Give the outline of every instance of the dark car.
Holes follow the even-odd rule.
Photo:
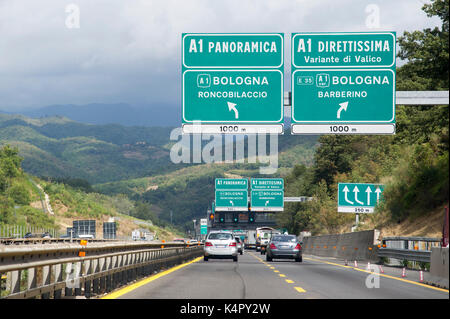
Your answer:
[[[297,239],[296,235],[274,235],[271,239],[267,246],[266,259],[267,261],[271,261],[275,258],[284,259],[295,259],[296,262],[302,262],[302,250],[301,243]]]

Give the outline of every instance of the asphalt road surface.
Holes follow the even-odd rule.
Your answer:
[[[133,285],[121,289],[106,296],[106,298],[145,299],[263,299],[396,299],[449,299],[449,291],[419,283],[418,273],[409,271],[407,278],[401,278],[401,269],[385,267],[380,275],[376,275],[366,270],[366,265],[359,265],[355,269],[353,262],[346,266],[344,262],[335,259],[303,255],[303,262],[299,263],[292,260],[275,260],[266,263],[265,257],[254,251],[246,251],[237,262],[225,259],[211,259],[206,263],[201,257],[192,262],[158,274],[140,281]],[[366,283],[375,287],[369,289]]]

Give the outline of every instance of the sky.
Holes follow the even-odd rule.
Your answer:
[[[285,44],[285,88],[290,86],[290,41],[292,32],[363,31],[396,31],[398,38],[405,30],[412,31],[442,25],[437,17],[429,18],[421,9],[426,0],[266,0],[86,0],[0,0],[0,110],[12,111],[58,104],[121,103],[137,106],[150,107],[159,103],[179,107],[181,99],[181,33],[271,32],[284,32]]]

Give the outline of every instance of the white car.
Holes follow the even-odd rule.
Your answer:
[[[238,253],[237,244],[232,233],[233,232],[210,232],[205,240],[204,251],[204,261],[208,261],[209,258],[232,258],[234,262],[238,262]]]

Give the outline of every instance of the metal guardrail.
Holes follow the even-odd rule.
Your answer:
[[[49,244],[72,243],[78,243],[82,240],[86,240],[89,242],[115,242],[118,240],[110,239],[96,239],[64,238],[15,238],[11,237],[9,238],[0,238],[0,245],[21,245],[44,244]]]
[[[449,91],[396,91],[396,105],[410,105],[414,106],[421,105],[449,105]],[[290,91],[284,91],[284,117],[291,117],[292,95]]]
[[[431,260],[431,251],[421,250],[395,249],[397,248],[378,248],[378,257],[395,258],[395,259],[413,261],[421,262],[425,262],[429,263]]]
[[[397,236],[395,237],[384,237],[378,251],[378,256],[381,257],[391,258],[401,260],[420,262],[431,262],[431,247],[440,245],[441,238],[419,237],[405,237]]]
[[[157,270],[175,265],[203,254],[203,248],[200,244],[190,245],[175,243],[116,242],[102,243],[96,242],[83,246],[79,244],[65,244],[25,246],[0,246],[0,279],[0,297],[5,298],[34,298],[39,297],[43,299],[85,295],[87,298],[100,294],[109,292],[138,278],[151,275]]]

